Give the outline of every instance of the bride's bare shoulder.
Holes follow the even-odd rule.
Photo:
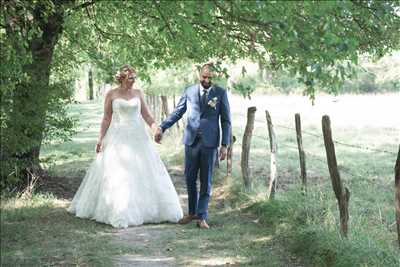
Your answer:
[[[107,98],[111,100],[116,96],[117,92],[117,89],[119,88],[112,88],[114,89],[110,89],[106,94],[105,96],[106,100]]]
[[[135,88],[137,89],[133,89],[134,94],[137,96],[143,96],[143,91],[141,89]]]

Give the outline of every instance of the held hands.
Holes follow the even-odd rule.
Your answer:
[[[227,154],[227,150],[226,146],[221,146],[219,152],[219,156],[221,161],[222,161],[226,158]]]
[[[156,131],[155,129],[154,139],[156,143],[161,144],[162,134],[163,136],[162,129],[159,127],[157,127]]]

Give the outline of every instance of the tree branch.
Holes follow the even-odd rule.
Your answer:
[[[97,24],[95,20],[91,15],[88,8],[89,5],[85,7],[86,12],[90,20],[91,19],[93,22],[93,26],[95,27],[96,31],[100,33],[104,38],[110,40],[115,40],[109,36],[121,36],[119,37],[127,36],[132,39],[134,39],[133,37],[128,34],[125,33],[109,32],[102,30]]]
[[[268,22],[257,20],[249,19],[242,15],[241,16],[237,15],[223,7],[215,0],[213,1],[214,5],[220,9],[222,11],[227,14],[232,18],[238,22],[247,23],[245,24],[250,24],[263,27],[270,28],[272,24],[281,24],[281,22],[279,21],[268,21]]]
[[[162,19],[165,23],[165,25],[168,29],[171,35],[171,37],[175,38],[175,34],[172,30],[168,21],[165,17],[161,10],[160,11],[159,5],[156,0],[153,0],[153,2],[156,8]]]
[[[94,4],[96,4],[94,3],[98,0],[92,0],[88,2],[85,2],[77,6],[72,7],[72,9],[70,10],[75,11],[81,9],[82,9],[86,8],[85,9],[90,6]]]
[[[89,11],[88,6],[87,7],[86,5],[85,10],[89,19],[92,20],[94,26],[97,32],[99,32],[104,38],[110,40],[114,40],[108,36],[109,34],[104,31],[99,27],[94,19],[91,15]]]

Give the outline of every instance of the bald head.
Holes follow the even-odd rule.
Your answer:
[[[208,63],[204,65],[203,65],[201,69],[200,68],[199,78],[201,85],[206,89],[210,88],[212,84],[212,79],[214,75],[214,67],[212,64]]]

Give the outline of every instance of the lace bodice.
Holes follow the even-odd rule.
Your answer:
[[[115,98],[112,102],[112,106],[113,112],[112,121],[114,125],[129,125],[134,126],[142,122],[141,117],[141,111],[140,98],[134,97],[128,100],[121,98]]]

